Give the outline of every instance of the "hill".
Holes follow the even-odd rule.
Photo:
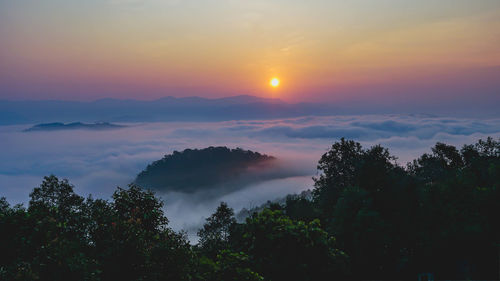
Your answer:
[[[145,170],[138,174],[135,183],[143,187],[164,191],[194,192],[203,189],[223,186],[233,188],[238,188],[246,183],[258,181],[270,176],[269,174],[261,173],[265,170],[264,167],[268,167],[275,158],[267,155],[238,148],[234,149],[230,149],[226,147],[210,147],[203,149],[187,149],[181,152],[175,151],[171,154],[147,166]]]
[[[69,123],[65,124],[60,122],[56,122],[54,123],[48,123],[38,124],[31,127],[23,131],[26,132],[39,131],[44,131],[67,130],[86,129],[93,130],[105,130],[121,128],[126,126],[113,124],[106,122],[87,123],[77,122]]]

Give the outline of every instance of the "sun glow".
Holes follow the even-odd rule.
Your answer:
[[[272,78],[270,82],[270,85],[273,87],[278,87],[280,83],[279,79],[277,78]]]

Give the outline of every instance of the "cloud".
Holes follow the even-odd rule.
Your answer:
[[[281,124],[269,124],[269,126],[257,128],[253,127],[246,130],[250,135],[265,137],[280,137],[314,139],[336,139],[342,137],[350,138],[360,140],[371,140],[384,139],[396,136],[407,137],[415,137],[419,139],[431,139],[440,133],[444,133],[452,135],[468,136],[476,133],[485,134],[493,134],[498,133],[499,119],[476,120],[470,119],[450,119],[434,117],[382,116],[360,116],[354,119],[338,117],[319,117],[311,118],[306,121],[299,119],[293,123],[294,119],[286,120]],[[244,126],[238,125],[238,131],[244,131]]]
[[[77,192],[83,195],[91,193],[96,197],[108,198],[117,186],[126,186],[148,164],[176,150],[214,146],[239,147],[275,156],[280,160],[280,167],[271,171],[277,179],[270,180],[266,179],[251,184],[242,189],[218,193],[209,197],[202,192],[190,195],[179,193],[160,194],[166,200],[166,211],[174,229],[189,229],[191,237],[204,218],[211,214],[221,200],[227,201],[237,211],[244,207],[256,206],[268,200],[313,187],[311,178],[316,172],[316,163],[332,144],[341,137],[351,138],[361,142],[365,146],[380,144],[389,148],[392,154],[398,157],[401,165],[428,151],[438,141],[460,146],[491,136],[500,138],[500,119],[447,118],[425,115],[354,115],[349,116],[305,117],[270,120],[246,120],[218,122],[185,122],[124,124],[129,126],[120,130],[104,131],[92,131],[84,130],[23,133],[23,129],[30,126],[0,126],[0,154],[2,158],[0,165],[0,196],[6,196],[11,203],[27,202],[29,193],[33,187],[39,185],[45,175],[54,174],[62,178],[68,178],[76,187]]]

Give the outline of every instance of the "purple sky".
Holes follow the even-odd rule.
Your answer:
[[[214,1],[104,0],[77,1],[73,0],[15,1],[0,0],[0,99],[44,99],[93,100],[106,97],[150,100],[166,96],[187,96],[218,97],[245,94],[282,99],[286,101],[357,102],[392,104],[413,104],[449,106],[487,105],[500,104],[500,1],[485,0],[402,1],[398,0],[364,1],[334,1],[318,0],[305,2],[296,0]],[[282,81],[278,88],[269,87],[269,82],[275,76]]]

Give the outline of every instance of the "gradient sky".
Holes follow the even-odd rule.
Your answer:
[[[437,1],[391,0],[364,1],[358,0],[210,0],[0,0],[0,99],[46,99],[91,100],[107,97],[121,98],[152,99],[170,95],[216,97],[244,94],[279,98],[289,101],[344,101],[432,102],[436,100],[449,100],[464,104],[479,100],[489,103],[500,103],[500,0],[441,0]],[[272,90],[267,83],[273,76],[281,78],[281,87]]]

